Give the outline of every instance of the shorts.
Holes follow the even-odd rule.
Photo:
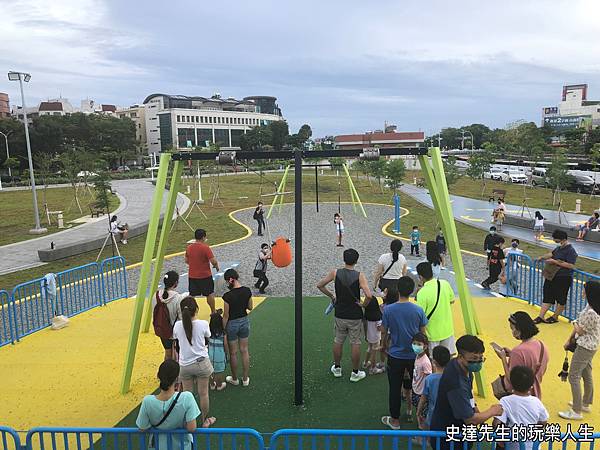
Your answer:
[[[544,227],[543,225],[541,226],[534,226],[534,231],[537,232],[544,232]]]
[[[335,317],[334,324],[334,342],[337,344],[343,344],[348,336],[352,345],[361,345],[364,335],[363,319],[343,319]]]
[[[457,352],[455,343],[455,339],[454,335],[451,335],[451,336],[447,338],[440,341],[430,341],[429,344],[430,353],[432,356],[433,349],[438,346],[442,346],[447,348],[449,351],[451,355],[456,354]]]
[[[563,306],[566,304],[569,291],[573,282],[572,276],[555,276],[553,280],[545,280],[543,287],[543,303],[548,304],[556,304]]]
[[[189,365],[184,366],[180,366],[180,376],[179,374],[181,380],[193,380],[197,378],[208,378],[213,372],[213,368],[211,363],[208,357],[203,357],[205,358],[200,358],[193,363]]]
[[[420,401],[421,395],[417,394],[413,391],[411,394],[411,401],[412,405],[416,408],[418,405]],[[428,407],[428,402],[426,402],[426,406],[425,407],[419,416],[419,417],[423,419],[427,417]]]
[[[393,279],[381,278],[379,281],[378,286],[383,292],[386,288],[390,289],[391,288],[397,288],[398,283],[398,279]]]
[[[226,327],[226,331],[227,337],[229,341],[236,341],[239,339],[248,339],[250,332],[249,318],[246,316],[240,318],[228,321]]]
[[[205,278],[199,279],[193,278],[189,278],[189,294],[192,296],[207,296],[215,293],[213,276]]]
[[[382,322],[380,321],[367,321],[366,332],[366,339],[369,344],[375,344],[379,345],[381,338],[381,332],[378,328]]]

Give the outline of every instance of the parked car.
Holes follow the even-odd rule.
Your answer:
[[[501,180],[505,182],[515,183],[519,183],[523,184],[527,183],[528,178],[527,177],[523,172],[519,172],[504,170],[506,171],[503,171],[501,176]]]
[[[544,168],[535,168],[532,172],[532,184],[535,186],[544,186],[547,184],[546,169]]]
[[[488,178],[492,180],[501,180],[502,178],[502,170],[493,168],[491,168],[490,171],[484,174],[484,178]]]
[[[573,180],[568,189],[578,192],[585,193],[592,193],[598,191],[599,187],[595,183],[593,178],[589,176],[585,175],[577,175],[571,174]]]
[[[130,168],[129,167],[125,165],[126,166],[119,166],[116,170],[116,172],[129,172],[130,170]]]
[[[98,176],[98,174],[94,172],[88,171],[80,171],[77,175],[77,177],[81,178],[84,177],[93,177]]]

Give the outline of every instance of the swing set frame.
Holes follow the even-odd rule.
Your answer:
[[[129,392],[140,331],[149,333],[152,315],[152,297],[158,286],[165,254],[178,192],[180,187],[183,162],[193,160],[220,160],[223,153],[228,153],[223,161],[235,165],[235,160],[268,159],[284,159],[293,160],[295,179],[295,219],[295,277],[294,311],[295,321],[294,378],[294,401],[296,405],[303,405],[303,304],[302,281],[302,171],[304,158],[327,158],[332,157],[367,158],[367,151],[346,149],[314,151],[296,150],[258,152],[254,151],[234,153],[230,152],[210,153],[191,152],[161,153],[143,257],[121,381],[121,393]],[[377,153],[377,157],[404,155],[417,155],[432,198],[435,213],[444,233],[456,276],[460,305],[466,332],[478,336],[481,330],[468,287],[440,151],[438,147],[420,148],[382,148]],[[159,226],[160,212],[163,205],[163,195],[171,162],[173,163],[171,179],[160,237],[156,246]],[[485,397],[487,392],[484,372],[475,373],[479,396]],[[282,194],[291,163],[286,168],[280,187]],[[272,207],[277,199],[284,195],[276,195]],[[154,271],[150,277],[152,267]]]

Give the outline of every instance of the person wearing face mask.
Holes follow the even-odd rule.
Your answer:
[[[545,260],[545,264],[559,267],[552,267],[555,271],[552,276],[544,269],[543,302],[539,315],[534,321],[535,324],[544,323],[552,324],[558,322],[558,318],[565,308],[569,291],[573,282],[573,271],[578,255],[576,251],[568,241],[566,232],[562,230],[554,230],[552,237],[557,246],[553,251],[543,256],[539,259]],[[546,320],[544,316],[553,304],[557,304],[554,314]]]
[[[531,317],[525,311],[518,311],[510,315],[508,319],[512,334],[514,338],[522,342],[512,349],[493,344],[494,351],[501,360],[504,370],[504,386],[509,393],[512,389],[509,376],[512,369],[517,366],[525,366],[531,369],[535,377],[532,392],[533,395],[540,399],[542,398],[541,384],[549,362],[549,352],[544,343],[534,337],[539,331]]]
[[[238,351],[240,352],[242,361],[242,386],[248,386],[250,382],[249,375],[249,371],[250,359],[248,345],[248,340],[250,332],[250,325],[248,315],[248,311],[253,310],[252,292],[248,287],[242,286],[239,280],[239,274],[233,269],[227,269],[224,274],[224,278],[230,290],[223,295],[224,307],[223,322],[225,327],[230,354],[231,375],[226,377],[226,381],[231,384],[236,386],[241,383],[237,376],[238,364]]]
[[[489,256],[492,249],[493,248],[498,237],[496,234],[497,230],[495,226],[491,226],[489,230],[489,234],[485,236],[484,245],[484,249],[489,260]]]
[[[445,431],[452,426],[462,430],[463,425],[479,425],[493,417],[502,415],[503,409],[500,404],[496,404],[484,411],[479,411],[475,403],[472,390],[473,374],[481,370],[484,360],[485,345],[477,336],[465,335],[457,340],[456,344],[458,352],[458,356],[450,361],[446,367],[440,379],[437,398],[431,421],[430,430]],[[439,448],[437,438],[431,438],[432,448],[443,450],[454,448],[454,444],[439,438]]]

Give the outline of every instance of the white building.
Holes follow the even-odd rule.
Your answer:
[[[582,125],[593,126],[593,127],[600,126],[600,101],[591,101],[587,100],[587,84],[580,84],[576,85],[569,85],[563,86],[562,101],[556,106],[543,108],[542,121],[542,125],[548,125],[557,130],[562,130],[577,127]]]
[[[157,154],[170,148],[181,149],[206,146],[211,143],[218,143],[222,149],[239,149],[241,136],[253,127],[284,119],[274,97],[267,96],[245,97],[242,101],[230,97],[224,100],[218,93],[209,98],[159,94],[151,94],[144,101],[148,154]]]
[[[129,118],[134,122],[136,129],[136,139],[139,144],[140,153],[144,155],[148,154],[147,136],[145,114],[145,107],[138,105],[134,105],[128,108],[123,108],[117,109],[115,115],[119,118]]]
[[[41,102],[36,106],[26,108],[29,123],[36,117],[47,115],[58,116],[67,116],[76,113],[114,115],[116,109],[115,105],[97,104],[92,100],[87,99],[81,101],[81,108],[74,108],[67,98],[58,97],[60,98],[50,99]],[[19,120],[23,120],[23,108],[15,105],[11,114]]]

